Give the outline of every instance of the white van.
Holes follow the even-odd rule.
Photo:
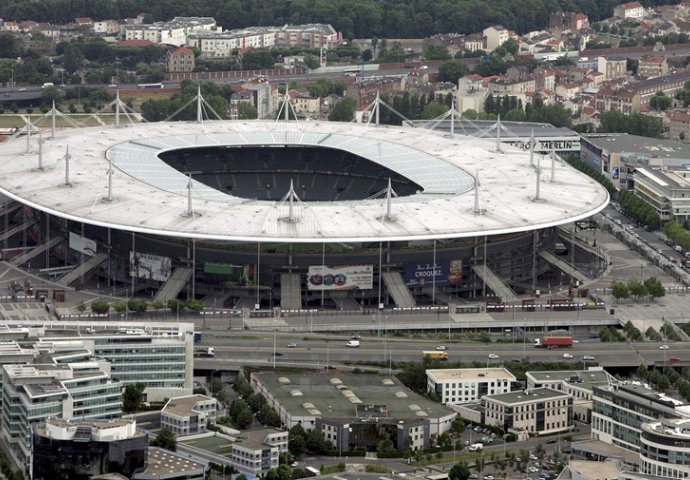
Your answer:
[[[358,340],[349,340],[346,344],[345,346],[348,348],[359,348],[360,346],[360,341]]]
[[[51,82],[47,82],[42,85],[42,89],[44,89],[50,87],[54,87],[54,84]]]
[[[483,449],[483,444],[479,443],[475,443],[475,444],[470,445],[468,450],[472,452],[478,451],[482,451]]]

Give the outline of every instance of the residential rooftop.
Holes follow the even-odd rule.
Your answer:
[[[265,446],[265,441],[268,435],[274,434],[287,433],[280,430],[271,428],[261,428],[259,429],[243,430],[239,436],[235,437],[236,443],[243,447],[250,449],[259,449]]]

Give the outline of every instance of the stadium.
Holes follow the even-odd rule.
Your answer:
[[[4,239],[3,259],[32,270],[54,273],[59,282],[76,287],[105,286],[117,294],[141,295],[163,301],[182,296],[232,308],[300,310],[313,307],[349,310],[445,304],[453,298],[470,300],[495,296],[506,302],[552,278],[554,267],[540,252],[555,250],[558,226],[586,219],[605,207],[610,197],[604,188],[557,157],[489,140],[409,127],[320,122],[244,121],[150,123],[70,129],[19,136],[4,143],[0,153],[0,192],[23,207],[5,218],[5,231],[25,227],[23,238]]]

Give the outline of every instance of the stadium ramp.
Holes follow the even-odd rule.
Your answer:
[[[557,257],[553,254],[547,251],[543,251],[538,253],[542,258],[565,273],[569,275],[582,283],[587,282],[592,280],[590,278],[563,260]]]
[[[505,303],[514,303],[518,301],[518,298],[511,288],[503,282],[500,278],[492,269],[487,266],[481,265],[476,265],[472,267],[475,274],[484,281],[487,287]]]
[[[38,245],[27,252],[12,259],[10,263],[15,266],[20,266],[24,264],[37,257],[46,251],[54,247],[63,241],[63,237],[59,236],[58,237],[54,237],[49,241],[45,243]]]
[[[4,241],[9,239],[13,236],[32,226],[35,222],[35,220],[29,220],[20,225],[18,225],[5,231],[0,234],[0,241]]]
[[[98,253],[79,265],[75,268],[61,277],[57,282],[67,286],[88,273],[104,262],[109,256],[105,253]]]
[[[280,300],[281,308],[285,310],[297,310],[302,308],[301,285],[301,277],[299,274],[291,273],[281,273],[280,278],[281,298]]]
[[[158,291],[154,297],[154,301],[160,301],[166,304],[168,300],[175,299],[190,279],[192,274],[192,269],[189,268],[177,267],[168,279]]]
[[[397,307],[402,308],[411,308],[416,306],[416,303],[404,280],[403,275],[399,272],[383,272],[382,275],[383,281],[387,288]]]

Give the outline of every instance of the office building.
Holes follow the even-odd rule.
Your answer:
[[[643,423],[653,423],[663,419],[690,418],[690,405],[684,403],[653,390],[646,385],[635,383],[633,384],[620,384],[603,387],[593,386],[593,404],[591,434],[593,439],[618,446],[634,452],[640,452],[640,436]]]
[[[108,421],[98,421],[68,420],[51,418],[44,424],[38,425],[34,428],[32,474],[33,480],[88,480],[91,476],[109,473],[117,473],[129,477],[136,471],[144,467],[146,460],[147,443],[145,433],[136,430],[136,421],[120,419]]]
[[[484,424],[499,427],[505,431],[526,432],[531,435],[542,435],[568,431],[572,429],[573,407],[573,399],[571,394],[547,388],[536,388],[538,389],[527,390],[501,394],[484,396],[481,401],[484,412]]]
[[[271,469],[278,467],[280,454],[288,452],[288,432],[269,428],[261,428],[263,429],[245,430],[241,434],[232,445],[232,450],[230,456],[233,466],[242,472],[249,473],[258,476],[264,475]]]
[[[341,372],[334,374],[277,374],[273,372],[259,372],[251,374],[250,384],[254,390],[265,397],[268,405],[274,408],[288,429],[300,423],[307,432],[317,428],[332,446],[343,453],[353,449],[374,449],[382,439],[392,439],[395,449],[402,452],[406,449],[419,450],[429,448],[431,437],[449,431],[456,414],[445,407],[409,390],[396,377],[388,375],[356,374]]]
[[[690,419],[685,419],[667,419],[655,422],[643,423],[641,429],[640,468],[640,473],[666,478],[690,478]]]
[[[470,368],[466,369],[431,369],[426,371],[427,379],[427,392],[434,392],[438,400],[444,404],[457,404],[479,400],[486,395],[507,393],[511,391],[511,387],[516,378],[505,368]]]
[[[161,426],[166,426],[171,429],[175,435],[180,436],[193,435],[206,432],[209,426],[215,424],[218,404],[217,399],[198,394],[189,396],[172,398],[166,403],[161,412]]]

